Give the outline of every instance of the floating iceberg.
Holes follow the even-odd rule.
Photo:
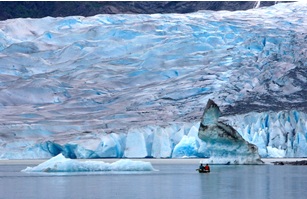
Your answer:
[[[34,167],[28,167],[21,171],[26,172],[82,172],[105,171],[153,171],[155,170],[150,162],[134,161],[126,159],[122,159],[113,163],[106,163],[98,161],[87,161],[83,162],[66,158],[61,154],[60,154]]]
[[[211,100],[208,100],[201,122],[198,134],[199,138],[205,142],[210,154],[209,162],[215,164],[262,164],[258,151],[257,146],[251,144],[245,140],[243,138],[233,127],[222,122],[218,120],[221,114],[219,107]]]

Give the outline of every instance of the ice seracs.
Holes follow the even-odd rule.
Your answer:
[[[307,157],[307,144],[306,140],[307,136],[307,115],[305,112],[294,110],[284,110],[286,111],[272,112],[274,111],[260,113],[252,112],[247,114],[237,115],[227,117],[228,123],[236,129],[242,136],[245,140],[258,146],[260,156],[264,158],[271,158],[292,157],[290,158],[299,157]]]
[[[209,162],[215,164],[261,164],[263,163],[260,158],[257,147],[243,139],[243,137],[232,127],[218,120],[221,114],[219,107],[213,101],[209,99],[203,115],[201,121],[198,134],[199,138],[205,142],[206,142],[206,147],[210,154]]]
[[[200,121],[193,123],[173,123],[163,127],[154,125],[141,127],[128,130],[128,133],[93,133],[79,134],[76,138],[71,135],[63,140],[60,139],[51,141],[34,141],[30,139],[15,139],[7,143],[5,138],[0,138],[0,159],[33,159],[50,158],[61,153],[66,157],[74,159],[101,158],[143,158],[147,157],[158,158],[205,158],[211,156],[207,147],[207,143],[201,140],[198,136],[198,130],[200,126]],[[254,112],[240,115],[223,116],[219,118],[215,117],[220,113],[212,114],[207,121],[224,121],[235,129],[246,141],[257,146],[259,155],[263,158],[300,157],[307,157],[307,144],[306,140],[307,124],[307,114],[300,111],[290,110],[292,111],[268,112],[258,113]]]

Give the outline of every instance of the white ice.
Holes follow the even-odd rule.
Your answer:
[[[113,163],[107,163],[100,161],[87,161],[83,162],[66,158],[61,154],[60,154],[34,167],[28,167],[21,171],[26,172],[82,172],[105,171],[153,171],[155,170],[150,162],[139,161],[135,161],[127,159],[122,159],[117,161]]]

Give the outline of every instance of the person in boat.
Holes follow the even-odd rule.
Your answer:
[[[199,170],[202,171],[203,171],[205,167],[204,167],[202,163],[201,163],[199,167]]]
[[[210,172],[210,168],[208,164],[206,164],[204,168],[205,173],[206,172]]]

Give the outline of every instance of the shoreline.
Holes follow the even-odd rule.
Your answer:
[[[136,161],[140,161],[149,162],[154,165],[155,164],[195,164],[197,165],[201,163],[199,162],[204,162],[208,159],[202,158],[184,158],[180,159],[164,158],[159,159],[149,158],[107,158],[103,159],[75,159],[73,160],[84,161],[99,161],[108,163],[112,163],[122,159],[128,159]],[[48,160],[49,159],[11,159],[9,160],[0,160],[0,165],[37,165],[42,163]],[[274,162],[290,162],[303,161],[307,161],[307,158],[265,158],[261,159],[264,163],[264,165],[274,165]]]

